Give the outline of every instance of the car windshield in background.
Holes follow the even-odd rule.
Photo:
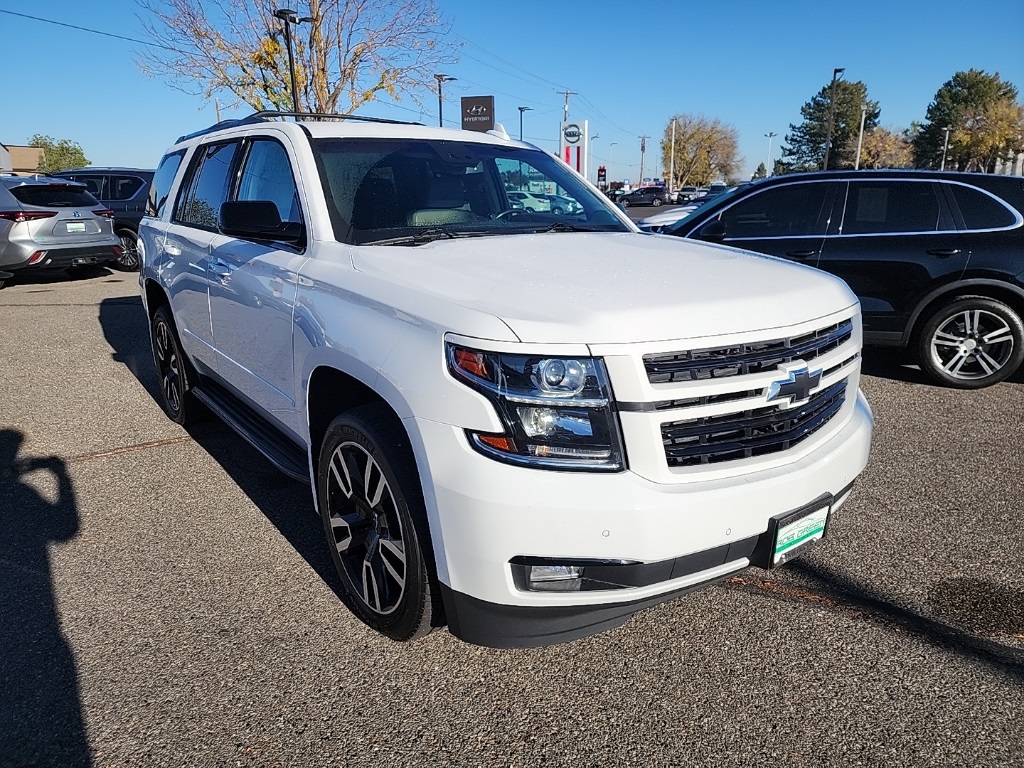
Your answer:
[[[25,184],[8,188],[13,196],[21,203],[32,206],[43,207],[90,207],[98,205],[98,200],[85,190],[85,186],[64,184]]]
[[[630,231],[602,197],[589,189],[558,160],[538,150],[470,142],[378,139],[334,139],[313,140],[313,147],[337,240],[358,244],[417,244],[441,237],[478,236],[544,231],[585,231],[620,232]],[[575,203],[571,215],[560,206],[558,214],[551,212],[545,195],[556,195]]]
[[[730,200],[737,196],[737,192],[747,187],[743,186],[734,187],[723,193],[710,193],[707,195],[693,199],[686,205],[696,205],[702,209],[706,206],[713,206],[717,206]],[[663,232],[667,234],[687,224],[685,217],[665,227]]]

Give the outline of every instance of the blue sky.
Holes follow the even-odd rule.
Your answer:
[[[881,125],[899,130],[923,118],[936,90],[957,71],[975,68],[998,73],[1024,93],[1024,0],[986,0],[969,4],[950,0],[864,0],[858,3],[826,3],[819,0],[698,2],[671,0],[642,4],[627,0],[554,3],[535,0],[437,0],[461,45],[461,60],[445,69],[459,80],[446,85],[446,124],[458,117],[458,96],[494,94],[497,118],[513,136],[518,135],[519,106],[531,106],[524,119],[524,136],[545,149],[556,150],[563,99],[558,90],[571,89],[570,119],[590,119],[593,170],[598,163],[609,165],[609,179],[638,178],[641,134],[650,136],[645,175],[650,175],[657,141],[673,113],[699,113],[736,127],[747,177],[768,154],[767,133],[774,131],[773,158],[791,123],[800,122],[800,107],[831,79],[833,67],[846,67],[845,79],[867,83],[869,97],[881,103]],[[23,145],[34,132],[78,141],[93,164],[154,167],[165,148],[179,135],[216,122],[214,104],[141,75],[134,61],[146,46],[0,13],[0,69],[6,83],[0,115],[0,143]],[[0,8],[129,37],[144,38],[134,1],[120,0],[98,4],[74,0],[53,0],[37,4],[0,0]],[[408,99],[396,106],[375,104],[359,113],[437,123],[436,94],[424,92],[421,108]],[[243,116],[247,109],[224,110],[224,116]],[[289,4],[305,14],[304,1]],[[222,107],[233,100],[224,93]]]

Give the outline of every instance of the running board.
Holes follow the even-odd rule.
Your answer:
[[[198,400],[249,443],[279,470],[297,481],[306,483],[310,481],[307,455],[303,449],[280,430],[226,389],[208,379],[204,379],[201,385],[190,390]]]

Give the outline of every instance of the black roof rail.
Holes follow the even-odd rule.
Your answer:
[[[325,113],[312,113],[264,110],[255,112],[243,118],[223,120],[213,125],[195,132],[178,137],[175,143],[198,137],[218,130],[250,124],[269,121],[275,118],[281,118],[292,117],[297,119],[318,120],[348,120],[388,124],[413,125],[422,125],[422,123],[366,116]]]

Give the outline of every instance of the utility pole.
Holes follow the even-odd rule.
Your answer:
[[[945,134],[942,158],[941,164],[940,171],[944,171],[948,146],[949,136],[950,131],[951,133],[952,127],[948,126],[943,129]]]
[[[676,136],[676,117],[673,115],[672,122],[671,138],[670,161],[670,172],[668,188],[670,193],[675,184],[674,171],[675,138]]]
[[[640,173],[638,181],[638,186],[642,186],[643,182],[643,174],[646,146],[647,135],[646,134],[639,137],[641,140],[641,154]]]
[[[828,170],[829,159],[831,147],[835,108],[835,89],[836,83],[840,76],[845,72],[845,68],[834,68],[830,91],[829,115],[826,134],[825,151],[823,170]]]
[[[569,97],[572,95],[578,95],[578,92],[573,92],[569,90],[559,91],[556,92],[564,95],[563,118],[563,122],[566,122],[568,119],[569,107]]]
[[[764,135],[768,140],[768,151],[766,169],[766,175],[773,175],[772,171],[771,158],[771,154],[772,140],[774,136],[779,135],[775,132],[771,131]]]

